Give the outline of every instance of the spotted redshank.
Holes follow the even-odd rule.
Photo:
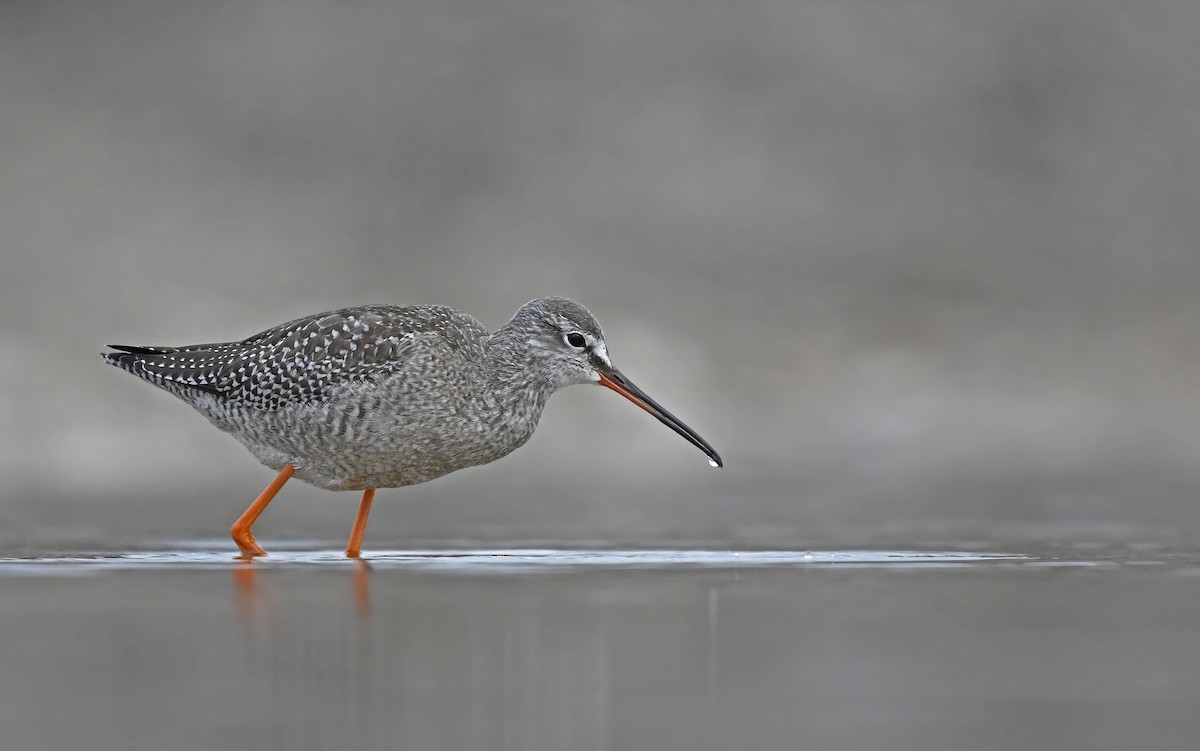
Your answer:
[[[188,402],[220,429],[231,434],[278,475],[233,525],[231,534],[245,558],[265,554],[252,535],[252,525],[290,476],[330,490],[362,490],[363,496],[345,553],[357,558],[375,490],[417,484],[463,468],[495,461],[524,444],[532,435],[549,396],[564,385],[598,383],[626,397],[707,454],[712,467],[723,466],[720,456],[703,438],[644,393],[611,364],[600,325],[585,308],[567,299],[548,296],[523,305],[508,323],[491,334],[473,317],[444,306],[367,306],[335,310],[287,322],[241,341],[176,347],[113,345],[103,359]]]

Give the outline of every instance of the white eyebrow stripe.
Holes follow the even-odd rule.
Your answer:
[[[591,342],[592,344],[592,354],[603,363],[607,366],[611,368],[612,364],[607,352],[606,346],[604,342],[600,340],[595,340]]]

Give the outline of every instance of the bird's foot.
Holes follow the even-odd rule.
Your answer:
[[[241,557],[249,559],[258,556],[265,556],[266,552],[256,541],[252,533],[248,530],[242,531],[235,528],[232,532],[232,538],[238,546],[241,552]]]

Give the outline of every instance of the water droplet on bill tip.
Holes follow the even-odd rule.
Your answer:
[[[720,466],[715,460],[709,458],[709,462],[708,462],[710,466],[716,468]]]

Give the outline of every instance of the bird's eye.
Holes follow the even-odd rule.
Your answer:
[[[567,343],[571,346],[576,348],[583,349],[586,345],[586,340],[584,336],[576,331],[571,333],[567,334],[565,338]]]

